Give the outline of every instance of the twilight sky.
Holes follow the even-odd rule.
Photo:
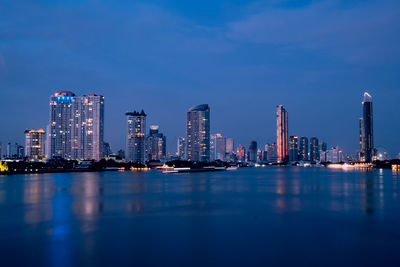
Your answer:
[[[211,128],[213,133],[220,132],[224,135],[235,138],[235,144],[249,145],[251,140],[256,140],[260,147],[266,143],[275,141],[275,106],[282,103],[289,113],[289,135],[316,136],[326,141],[330,146],[339,145],[349,154],[358,149],[358,119],[361,115],[362,92],[369,91],[374,99],[375,145],[385,147],[393,156],[400,152],[400,0],[338,0],[314,1],[276,0],[262,1],[240,0],[155,0],[151,1],[107,0],[1,0],[0,7],[0,142],[23,142],[24,129],[46,127],[48,122],[49,96],[57,90],[70,90],[79,95],[91,93],[104,94],[106,103],[105,138],[115,151],[125,146],[125,111],[144,108],[148,116],[148,124],[158,124],[162,132],[167,136],[169,152],[176,152],[176,137],[185,135],[186,110],[195,104],[208,103],[211,108]]]

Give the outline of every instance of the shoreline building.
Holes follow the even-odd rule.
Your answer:
[[[299,160],[304,161],[308,161],[309,159],[309,147],[308,138],[306,137],[301,137],[300,140],[299,156]]]
[[[186,145],[187,147],[187,160],[192,161],[202,161],[202,162],[210,160],[210,109],[209,105],[205,104],[201,104],[190,108],[187,112],[187,125],[186,123],[187,131]]]
[[[145,164],[145,142],[146,116],[147,116],[143,110],[140,113],[136,111],[126,113],[127,120],[126,153],[125,157],[127,161]]]
[[[71,153],[73,159],[90,160],[94,160],[98,161],[103,158],[104,154],[104,96],[93,94],[73,97],[73,116],[72,139],[72,148]]]
[[[310,140],[310,161],[311,161],[315,162],[320,161],[319,146],[319,142],[318,138],[314,137],[313,136]]]
[[[149,135],[146,138],[146,161],[161,161],[166,159],[166,138],[163,134],[159,132],[159,126],[157,125],[150,125],[149,131]]]
[[[246,148],[240,144],[239,145],[236,150],[236,156],[238,161],[241,162],[245,162],[246,158]]]
[[[280,163],[287,162],[288,160],[288,114],[287,112],[282,105],[278,105],[277,108],[276,119],[277,117],[277,162]]]
[[[372,99],[371,95],[365,92],[362,104],[363,112],[363,116],[360,120],[360,160],[363,162],[370,163],[373,161],[374,153],[374,147],[373,124],[373,110]]]
[[[257,162],[257,158],[258,146],[256,141],[251,141],[248,150],[248,162],[253,162],[253,163]]]
[[[185,160],[186,158],[186,141],[184,137],[178,137],[177,144],[177,157],[181,160]]]
[[[75,94],[69,91],[60,91],[50,96],[50,122],[48,126],[47,133],[47,147],[46,149],[47,157],[50,158],[60,157],[66,159],[72,159],[71,149],[72,151],[72,141],[71,130],[73,123],[73,101]]]
[[[31,129],[33,130],[26,130],[25,133],[25,157],[32,159],[41,159],[45,157],[45,131],[42,129],[37,130]]]
[[[226,152],[226,137],[223,136],[219,133],[211,135],[210,142],[210,161],[220,160],[223,161],[225,160]]]
[[[298,137],[296,136],[290,136],[289,143],[289,161],[298,161],[299,159],[299,152]]]

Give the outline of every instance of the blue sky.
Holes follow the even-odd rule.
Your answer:
[[[106,100],[106,141],[110,142],[114,150],[124,147],[125,133],[125,111],[143,108],[148,114],[148,124],[158,124],[168,139],[168,152],[176,151],[176,137],[185,135],[185,111],[192,106],[201,103],[211,104],[211,130],[235,138],[235,143],[247,145],[254,139],[261,145],[275,140],[275,106],[282,103],[289,112],[289,130],[291,135],[318,136],[330,145],[338,145],[351,154],[358,148],[358,118],[361,114],[362,93],[366,90],[374,97],[376,146],[386,147],[394,156],[400,151],[399,124],[400,72],[400,2],[391,0],[343,1],[339,0],[317,1],[240,1],[205,0],[201,1],[156,0],[152,1],[95,0],[87,1],[16,1],[2,0],[0,4],[0,123],[0,142],[23,142],[23,131],[27,128],[45,127],[48,122],[48,98],[56,90],[70,90],[78,94],[98,93],[104,95]]]

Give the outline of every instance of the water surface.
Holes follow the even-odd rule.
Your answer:
[[[241,265],[280,266],[287,265],[320,266],[338,265],[353,266],[357,265],[400,266],[400,175],[389,170],[376,170],[372,172],[333,170],[325,168],[267,167],[263,168],[244,168],[230,172],[179,174],[163,174],[157,171],[138,172],[71,173],[0,176],[0,265],[51,266],[82,266],[95,265],[108,266],[179,265],[183,266],[226,265]]]

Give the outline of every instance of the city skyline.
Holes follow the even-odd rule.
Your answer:
[[[313,1],[217,1],[198,3],[177,3],[173,1],[155,1],[123,3],[117,0],[111,4],[101,0],[94,2],[71,1],[69,5],[62,2],[36,1],[25,8],[6,0],[0,4],[1,19],[7,21],[0,31],[3,37],[0,48],[0,97],[1,123],[0,140],[4,146],[9,142],[23,143],[23,132],[27,129],[35,129],[46,126],[47,96],[56,91],[69,90],[79,95],[95,92],[106,97],[108,110],[105,116],[105,139],[115,151],[125,147],[125,132],[112,130],[124,128],[125,122],[124,113],[132,109],[142,109],[149,111],[148,124],[158,124],[167,137],[168,152],[175,153],[176,138],[185,135],[185,113],[188,108],[199,103],[207,103],[212,107],[211,132],[234,137],[237,144],[248,145],[251,140],[256,140],[259,144],[272,143],[275,138],[273,111],[276,104],[283,104],[291,114],[291,131],[298,136],[316,136],[332,145],[340,145],[347,153],[355,153],[359,148],[358,122],[353,119],[361,117],[358,102],[362,93],[367,90],[374,98],[374,137],[375,145],[385,147],[394,158],[400,151],[400,141],[396,136],[400,129],[399,119],[393,115],[397,113],[397,100],[400,96],[398,71],[400,54],[396,45],[399,40],[396,26],[400,19],[396,12],[400,5],[398,1]],[[27,109],[29,112],[13,112]]]

